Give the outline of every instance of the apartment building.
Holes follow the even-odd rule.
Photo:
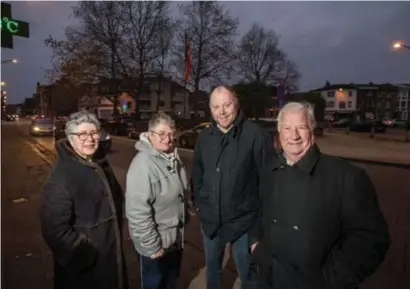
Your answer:
[[[352,83],[346,84],[330,84],[328,81],[325,86],[321,88],[313,90],[313,92],[319,92],[326,103],[325,113],[326,117],[332,117],[336,115],[339,117],[355,117],[364,119],[367,118],[390,118],[394,116],[396,105],[398,88],[395,86],[387,83],[385,84],[376,84],[372,83],[364,84],[356,84]]]
[[[352,84],[333,84],[327,83],[324,87],[316,89],[311,91],[312,92],[320,93],[321,97],[325,100],[325,115],[329,117],[330,116],[336,114],[340,116],[351,115],[357,110],[358,94],[358,88]]]
[[[395,109],[395,113],[394,117],[399,120],[406,120],[410,121],[410,82],[408,83],[398,83],[394,85],[398,88],[397,99],[397,104]]]

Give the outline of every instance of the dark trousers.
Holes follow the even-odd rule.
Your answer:
[[[153,259],[140,255],[141,284],[141,289],[174,289],[176,286],[177,280],[179,276],[182,258],[182,250],[176,250],[174,251],[168,252],[159,259]]]
[[[223,256],[226,244],[221,244],[218,237],[211,239],[205,236],[202,231],[206,263],[206,276],[207,282],[206,289],[221,289],[222,281],[221,274],[222,276],[222,266]],[[237,272],[241,281],[241,289],[253,289],[257,288],[257,284],[256,279],[250,277],[249,271],[251,262],[250,246],[247,233],[231,243],[232,254],[233,256]]]

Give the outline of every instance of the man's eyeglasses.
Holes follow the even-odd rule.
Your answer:
[[[158,135],[161,141],[166,140],[164,139],[169,139],[173,140],[175,136],[175,134],[174,133],[170,133],[160,132],[159,133],[154,131],[151,131],[151,133]]]
[[[100,132],[98,131],[91,131],[90,133],[86,132],[71,133],[71,135],[76,135],[79,139],[81,141],[86,141],[88,138],[88,136],[91,136],[92,139],[96,140],[100,138]]]

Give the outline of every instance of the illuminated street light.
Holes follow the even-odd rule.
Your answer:
[[[7,60],[2,60],[1,64],[10,63],[15,63],[13,64],[18,63],[18,60],[16,59],[9,59]]]
[[[400,42],[397,42],[393,44],[393,48],[395,49],[406,48],[410,50],[410,46],[404,44]]]
[[[6,84],[6,82],[2,81],[1,82],[1,86],[5,86]]]

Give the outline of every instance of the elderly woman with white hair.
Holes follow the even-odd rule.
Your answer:
[[[174,146],[175,124],[171,117],[161,112],[153,116],[148,126],[148,132],[141,133],[140,138],[135,147],[138,151],[132,162],[128,171],[126,185],[126,212],[131,238],[140,257],[141,279],[141,289],[168,289],[175,288],[181,265],[183,244],[183,232],[185,225],[186,192],[188,187],[185,168]]]
[[[92,288],[105,289],[119,289],[128,288],[122,248],[123,196],[122,190],[104,156],[96,156],[100,137],[100,123],[94,114],[86,111],[81,111],[71,115],[67,121],[65,130],[66,138],[56,142],[57,159],[43,189],[43,197],[41,211],[41,217],[42,233],[45,241],[53,253],[54,263],[54,289],[87,289]]]

